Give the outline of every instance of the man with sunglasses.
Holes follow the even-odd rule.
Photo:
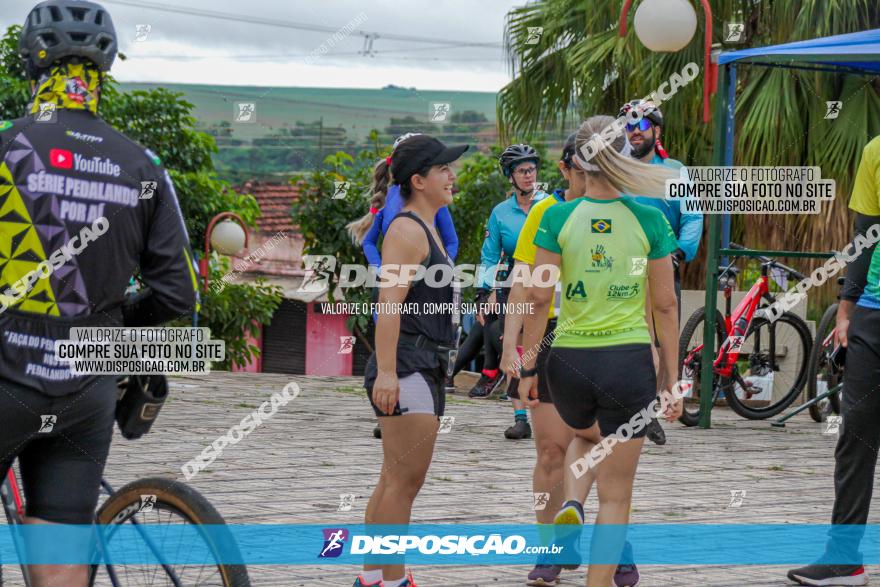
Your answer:
[[[653,102],[637,99],[624,104],[619,111],[618,117],[626,117],[629,123],[625,127],[628,141],[632,148],[631,156],[645,163],[663,165],[678,170],[684,167],[682,163],[669,157],[661,142],[664,119],[661,111]],[[681,209],[681,202],[635,195],[635,199],[640,203],[658,208],[663,212],[673,230],[679,246],[672,254],[675,291],[681,316],[681,285],[679,267],[683,261],[691,261],[696,256],[703,230],[703,214],[698,212],[686,212]],[[648,427],[648,438],[656,444],[661,445],[666,443],[665,433],[657,420],[653,418]]]

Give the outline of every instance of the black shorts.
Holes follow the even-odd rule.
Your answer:
[[[114,426],[117,395],[116,377],[100,377],[83,390],[65,396],[51,397],[25,386],[0,379],[0,473],[4,476],[14,460],[18,457],[26,503],[26,515],[57,523],[76,524],[93,524],[98,499],[100,483],[110,446]]]
[[[538,400],[542,403],[553,403],[546,373],[546,364],[550,349],[550,342],[547,338],[556,328],[556,319],[552,319],[548,323],[545,333],[544,341],[547,343],[540,347],[540,350],[536,358],[536,367],[538,371]],[[513,378],[509,384],[507,390],[507,396],[511,399],[519,399],[519,394],[518,390],[519,382],[519,378]]]
[[[589,428],[598,420],[602,436],[612,435],[624,424],[629,423],[642,410],[649,407],[656,396],[656,378],[650,344],[630,344],[600,348],[568,348],[552,347],[547,358],[546,371],[553,402],[562,419],[573,429],[582,430]],[[633,437],[643,437],[647,434],[646,421],[641,427],[633,426]]]
[[[391,416],[397,416],[409,414],[433,414],[438,417],[444,416],[446,392],[444,387],[445,363],[433,358],[436,354],[425,351],[409,351],[403,347],[398,347],[398,356],[397,372],[400,391],[398,402]],[[368,360],[365,370],[365,387],[372,407],[377,417],[390,416],[377,407],[372,398],[373,385],[377,376],[375,352]],[[435,365],[431,366],[432,361]]]

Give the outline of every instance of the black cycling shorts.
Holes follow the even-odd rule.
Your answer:
[[[553,402],[562,419],[573,429],[582,430],[589,428],[598,420],[602,437],[612,435],[625,423],[629,423],[639,411],[648,407],[657,396],[655,372],[650,344],[630,344],[600,348],[569,348],[551,347],[545,368]],[[647,434],[646,423],[639,430],[633,429],[632,437],[643,437]]]
[[[12,462],[18,458],[26,504],[26,515],[56,523],[77,524],[90,524],[94,522],[100,484],[112,437],[117,396],[116,377],[100,377],[83,390],[61,397],[51,397],[30,388],[0,378],[0,473],[4,478]]]

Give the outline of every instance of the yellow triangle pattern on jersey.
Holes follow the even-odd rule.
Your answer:
[[[22,277],[37,269],[39,262],[17,258],[31,251],[37,259],[46,260],[47,256],[22,198],[15,184],[9,169],[4,161],[0,166],[0,219],[9,215],[17,215],[20,219],[0,220],[0,264],[3,268],[0,272],[0,300],[3,304],[23,311],[56,316],[60,315],[48,277],[38,279],[32,288],[20,302],[16,302],[16,297],[5,295],[6,290]],[[20,239],[14,251],[12,250],[14,238]]]

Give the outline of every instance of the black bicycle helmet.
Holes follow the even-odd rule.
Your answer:
[[[39,71],[47,69],[57,60],[69,57],[77,57],[91,61],[103,72],[109,71],[117,55],[118,47],[115,29],[109,13],[100,5],[86,0],[47,0],[34,7],[29,14],[22,30],[19,45],[19,53],[24,60],[30,77],[36,78]]]
[[[576,152],[576,142],[577,132],[572,132],[567,138],[563,145],[561,160],[569,170],[572,166],[572,159]]]
[[[640,99],[635,99],[623,105],[619,111],[618,118],[622,117],[626,117],[629,122],[635,122],[641,118],[646,118],[654,124],[662,128],[664,123],[662,112],[653,102]]]
[[[499,158],[499,163],[506,178],[510,176],[513,167],[520,163],[527,161],[534,161],[536,165],[540,165],[540,158],[536,150],[532,147],[526,144],[515,144],[508,147],[504,150]]]

